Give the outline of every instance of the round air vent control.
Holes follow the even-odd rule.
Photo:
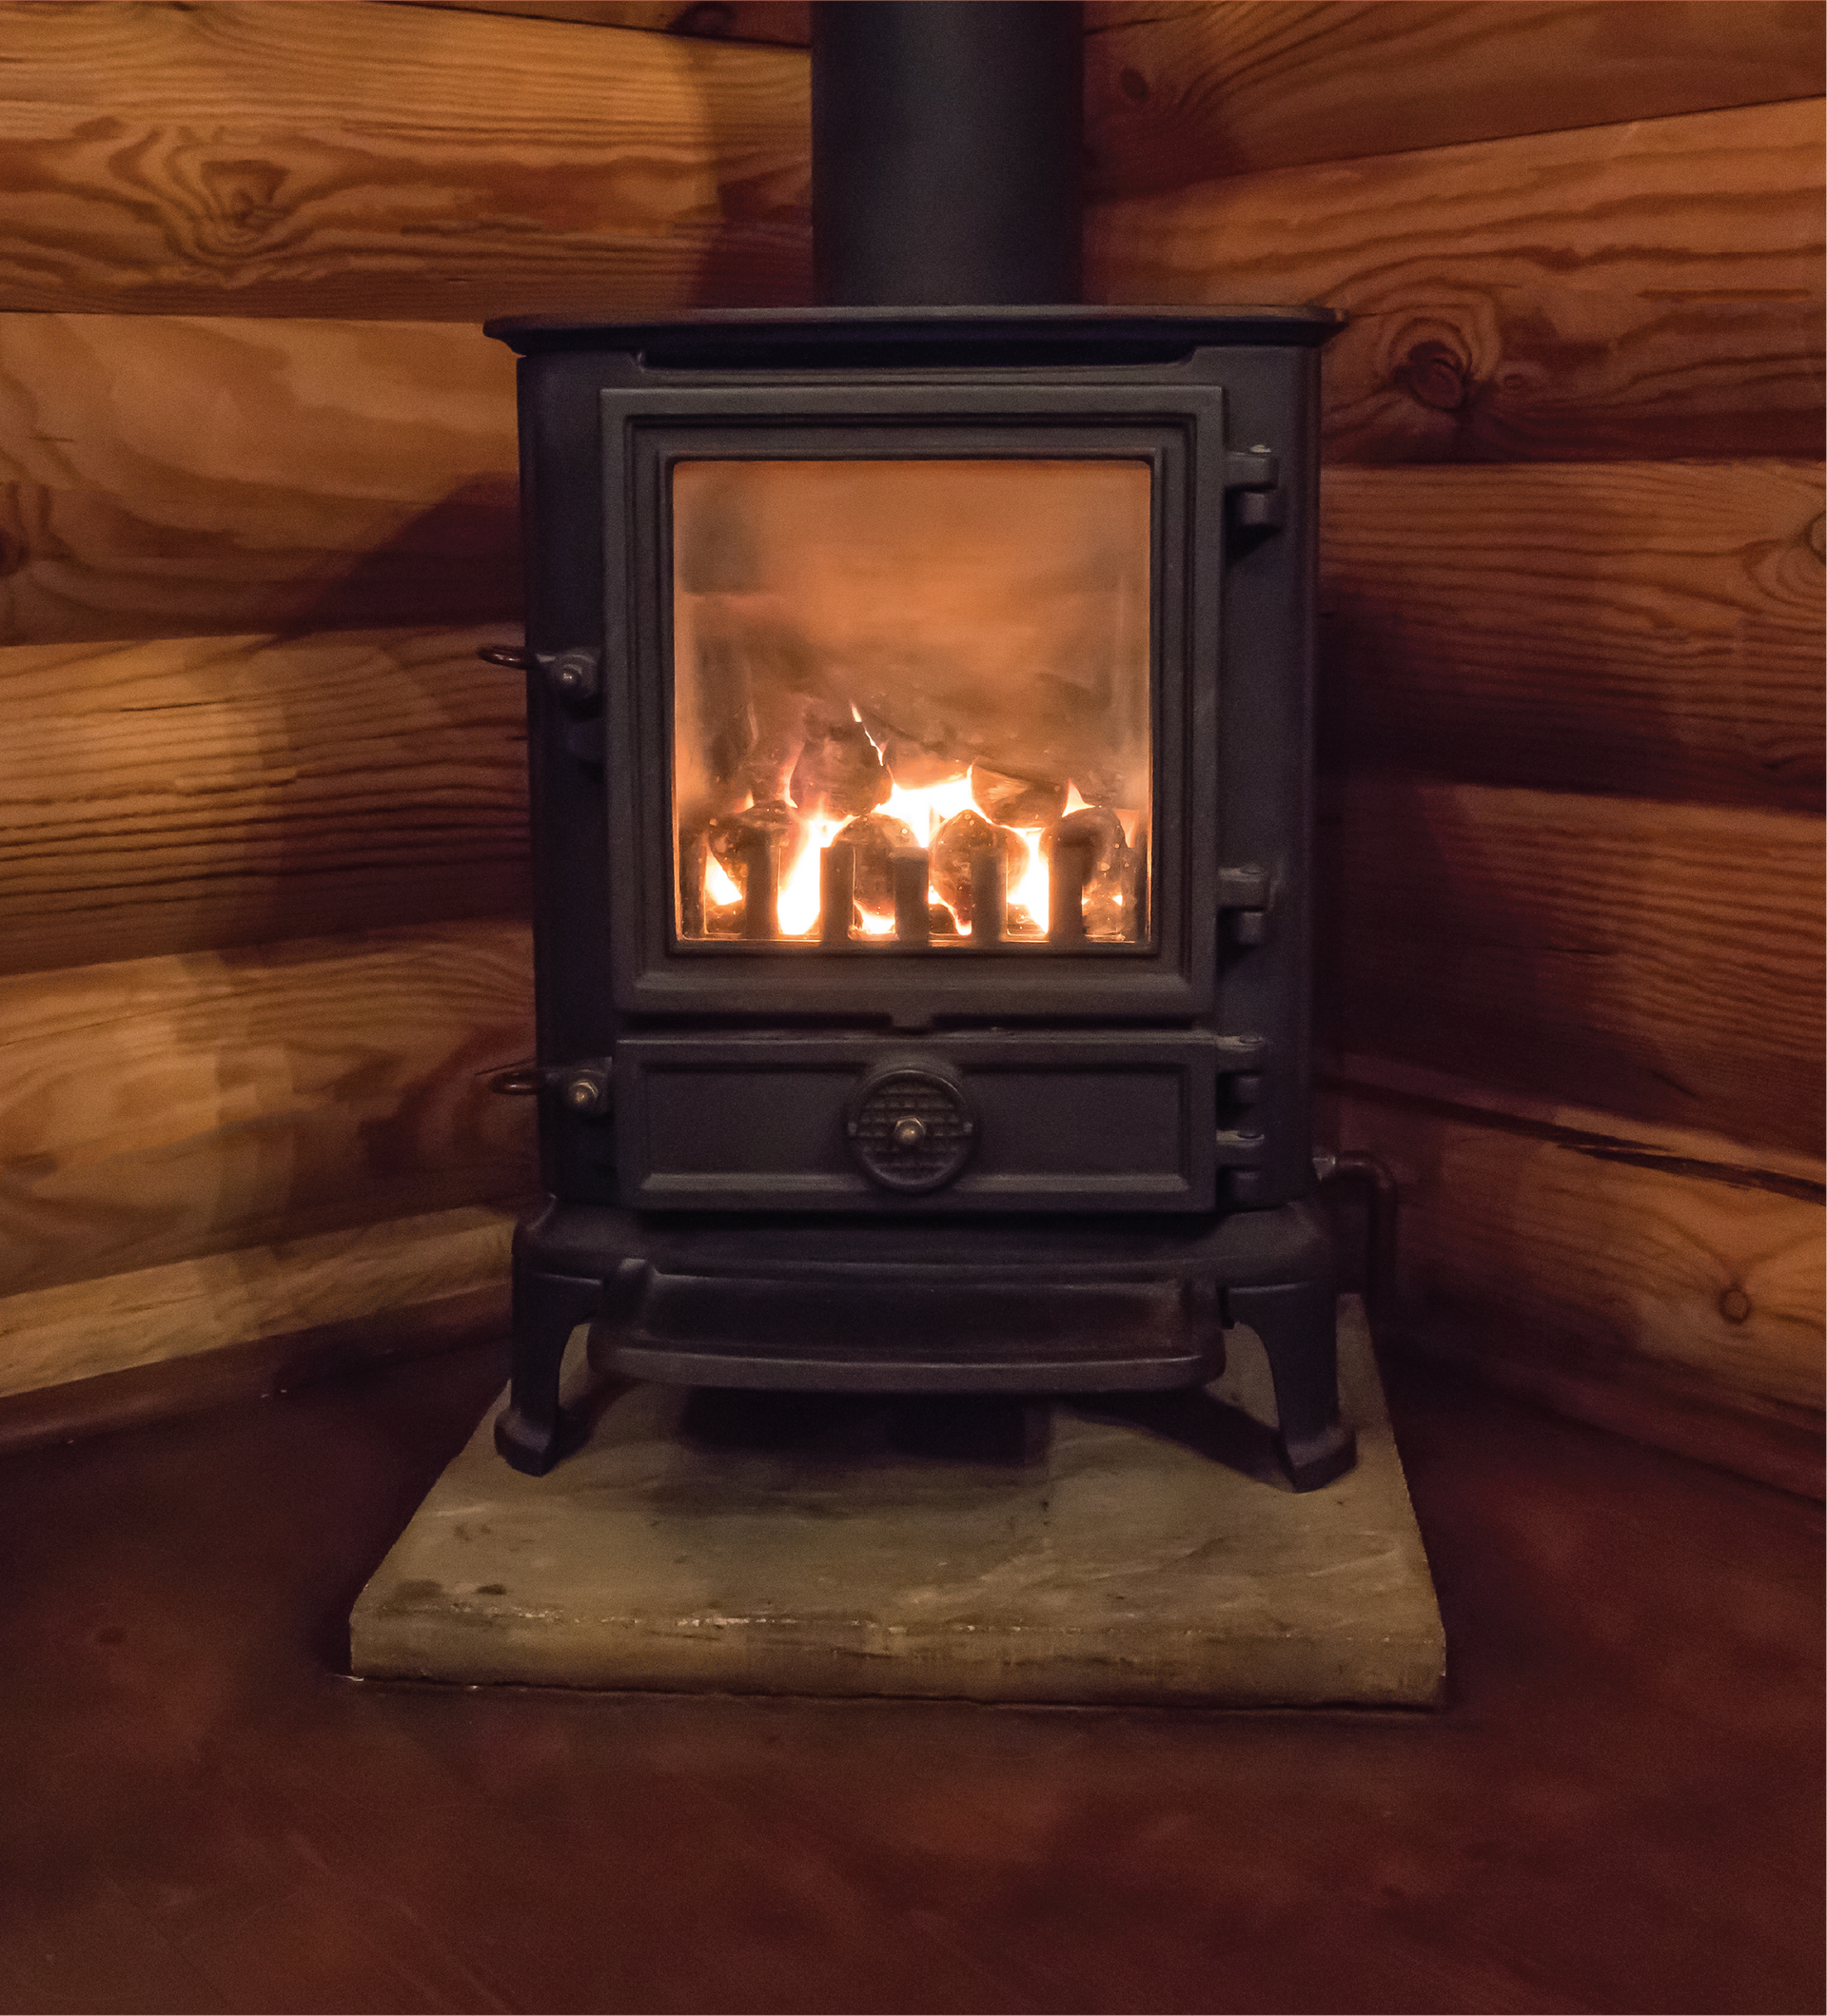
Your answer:
[[[845,1127],[851,1151],[865,1173],[881,1186],[903,1194],[936,1190],[953,1181],[964,1167],[975,1144],[976,1117],[960,1085],[937,1072],[914,1067],[894,1067],[866,1079],[848,1103]]]

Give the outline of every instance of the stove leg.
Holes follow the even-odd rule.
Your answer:
[[[1320,1280],[1264,1286],[1231,1287],[1228,1294],[1229,1321],[1248,1325],[1262,1341],[1269,1364],[1276,1399],[1283,1462],[1297,1491],[1313,1491],[1348,1471],[1355,1463],[1355,1435],[1340,1419],[1338,1399],[1335,1291],[1329,1273]]]
[[[513,1347],[509,1403],[497,1419],[495,1436],[498,1451],[512,1468],[528,1475],[541,1476],[562,1456],[569,1421],[560,1404],[560,1379],[567,1343],[576,1327],[598,1315],[603,1299],[603,1282],[544,1273],[516,1259],[513,1282]]]

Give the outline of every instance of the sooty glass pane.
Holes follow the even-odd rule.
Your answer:
[[[674,800],[678,934],[681,940],[933,947],[1147,943],[1151,782],[1149,683],[1150,466],[1142,460],[683,460],[674,465]]]

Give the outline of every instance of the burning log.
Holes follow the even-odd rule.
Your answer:
[[[932,889],[968,930],[973,928],[973,864],[977,856],[1002,854],[1004,888],[1018,880],[1028,862],[1028,845],[1017,832],[991,823],[974,811],[964,811],[946,820],[934,836],[931,851]]]
[[[853,891],[855,907],[864,914],[880,920],[894,917],[895,908],[892,857],[896,851],[915,850],[919,844],[913,831],[901,820],[879,812],[853,819],[839,831],[832,845],[845,844],[853,851],[855,862]]]
[[[755,804],[741,811],[713,818],[708,827],[710,852],[726,867],[742,858],[753,846],[755,836],[764,836],[773,851],[779,857],[796,851],[805,827],[795,807],[781,798]]]
[[[889,798],[894,783],[860,721],[813,722],[792,772],[790,790],[795,805],[803,816],[848,819],[872,812]]]
[[[1065,812],[1069,786],[1010,774],[977,765],[970,773],[972,799],[979,812],[993,824],[1011,828],[1049,827]]]
[[[779,935],[776,910],[778,885],[783,866],[800,845],[805,826],[793,806],[779,798],[711,820],[708,831],[709,851],[742,889],[742,936],[766,939]]]
[[[923,742],[864,717],[869,731],[894,783],[910,791],[925,790],[966,777],[969,761],[928,748]]]
[[[1133,934],[1134,859],[1116,812],[1102,807],[1085,807],[1062,818],[1042,836],[1041,847],[1051,865],[1049,939],[1059,943],[1084,937],[1127,938]]]

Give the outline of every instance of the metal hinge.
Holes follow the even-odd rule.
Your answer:
[[[1267,1135],[1259,1129],[1219,1128],[1216,1132],[1217,1158],[1220,1165],[1227,1167],[1251,1166],[1260,1161],[1266,1147]]]
[[[1287,494],[1280,484],[1279,460],[1276,454],[1261,443],[1243,451],[1228,451],[1225,458],[1225,486],[1228,494],[1229,521],[1233,529],[1265,533],[1282,528],[1287,519]]]
[[[1265,943],[1269,910],[1274,892],[1268,872],[1253,867],[1219,870],[1219,910],[1228,919],[1229,942],[1239,946],[1257,946]]]
[[[1229,1202],[1247,1206],[1262,1204],[1267,1197],[1267,1177],[1259,1165],[1267,1146],[1267,1135],[1259,1129],[1220,1127],[1215,1132],[1216,1161],[1225,1177]]]

